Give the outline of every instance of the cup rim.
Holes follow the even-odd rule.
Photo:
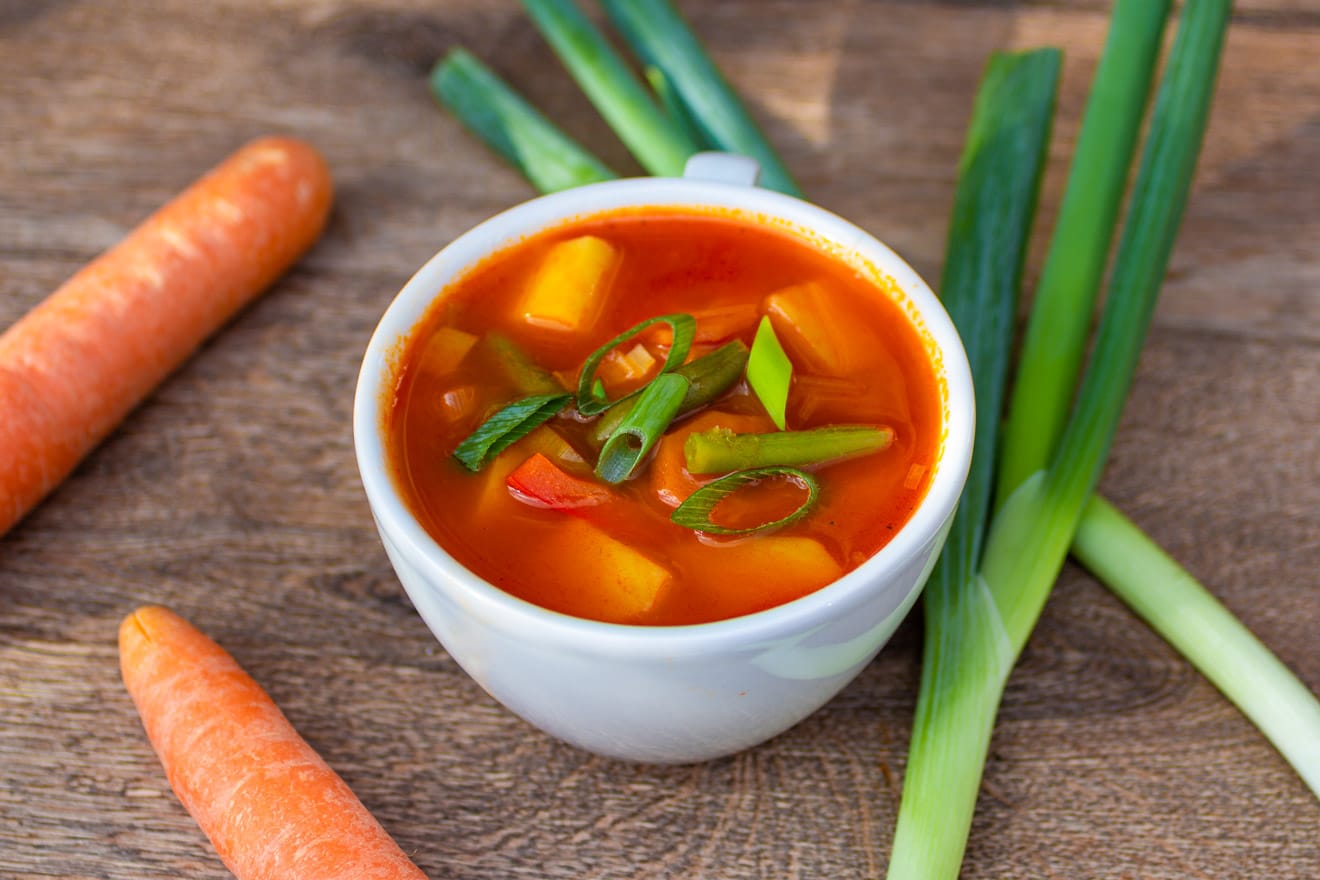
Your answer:
[[[872,585],[918,556],[953,515],[970,467],[974,426],[974,399],[970,370],[959,335],[933,291],[897,253],[858,226],[810,202],[762,188],[705,180],[648,177],[607,181],[537,197],[503,211],[463,233],[431,257],[393,297],[372,334],[360,367],[354,399],[353,432],[357,463],[370,508],[381,532],[419,570],[432,590],[444,583],[462,607],[519,634],[574,651],[605,648],[622,656],[687,656],[731,644],[762,644],[790,634],[810,634],[843,606],[859,606],[872,593]],[[405,338],[433,301],[460,274],[484,256],[559,223],[631,206],[664,209],[729,209],[758,218],[773,218],[810,232],[843,251],[858,252],[870,265],[890,278],[918,316],[940,357],[945,391],[945,436],[932,481],[916,510],[886,545],[839,579],[791,602],[749,614],[705,623],[660,626],[604,622],[574,616],[544,608],[498,588],[464,566],[429,535],[409,509],[391,474],[382,433],[382,409],[391,368],[390,352]]]

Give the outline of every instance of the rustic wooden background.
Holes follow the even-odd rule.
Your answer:
[[[326,238],[286,279],[209,343],[34,513],[0,541],[0,877],[219,878],[228,875],[168,789],[117,675],[116,622],[137,603],[167,602],[228,646],[431,877],[801,878],[882,876],[899,794],[919,666],[916,618],[850,688],[806,723],[757,750],[701,766],[661,768],[603,761],[543,736],[488,699],[433,641],[394,580],[371,525],[353,461],[348,415],[358,359],[376,319],[407,276],[446,241],[531,192],[431,103],[423,82],[430,63],[455,42],[470,46],[611,162],[633,169],[511,0],[86,0],[0,0],[0,324],[5,326],[190,180],[248,138],[275,130],[308,137],[329,156],[340,192]],[[1320,682],[1320,0],[1242,0],[1232,28],[1204,161],[1161,304],[1103,488],[1245,620],[1315,690]],[[967,856],[966,878],[1312,878],[1320,876],[1320,803],[1230,705],[1096,582],[1069,565],[1007,690]],[[992,49],[1053,44],[1066,49],[1065,83],[1044,208],[1052,216],[1089,76],[1105,34],[1105,1],[689,0],[681,4],[816,200],[869,228],[936,281],[961,140],[981,62]]]

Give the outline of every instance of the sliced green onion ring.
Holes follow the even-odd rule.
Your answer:
[[[814,505],[820,494],[820,484],[813,475],[795,468],[775,466],[734,472],[712,481],[694,492],[671,513],[671,521],[678,525],[708,534],[727,535],[743,535],[788,525],[804,517]],[[745,487],[773,477],[785,477],[794,481],[807,490],[808,496],[797,509],[783,518],[746,528],[736,529],[720,526],[711,520],[711,515],[722,500]]]
[[[573,399],[570,393],[532,395],[506,405],[487,419],[455,448],[453,456],[471,472],[478,472],[495,456],[559,413]]]
[[[594,393],[596,370],[606,355],[616,347],[634,337],[654,324],[663,323],[671,328],[673,335],[672,345],[661,368],[661,373],[666,373],[683,364],[692,345],[696,327],[695,319],[689,314],[677,313],[647,319],[630,328],[599,347],[584,362],[579,379],[576,403],[578,411],[584,416],[593,416],[640,392],[641,388],[614,400],[598,398]]]

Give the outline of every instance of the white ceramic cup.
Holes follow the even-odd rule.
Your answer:
[[[952,323],[926,284],[898,256],[863,230],[811,204],[754,186],[756,164],[740,157],[704,153],[690,161],[684,178],[639,178],[596,184],[533,199],[484,222],[440,251],[411,278],[386,311],[366,350],[355,397],[354,437],[359,470],[384,547],[411,601],[445,649],[493,697],[541,730],[595,753],[635,761],[675,763],[712,759],[756,745],[792,727],[826,702],[855,677],[885,644],[916,600],[946,537],[970,463],[974,423],[972,383],[964,351]],[[887,275],[926,337],[944,399],[945,430],[927,494],[911,518],[875,556],[827,587],[784,605],[733,619],[697,625],[648,627],[596,622],[552,612],[503,592],[464,567],[432,539],[410,512],[392,477],[383,436],[383,408],[389,404],[398,344],[462,271],[506,245],[572,218],[626,206],[711,206],[802,231],[863,271]]]

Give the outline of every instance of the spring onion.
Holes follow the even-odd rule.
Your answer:
[[[743,535],[785,526],[805,516],[817,501],[820,491],[819,483],[809,473],[790,467],[766,467],[755,469],[738,471],[719,478],[699,488],[672,512],[671,519],[675,524],[708,534],[727,535]],[[785,479],[793,481],[806,491],[806,497],[800,506],[784,517],[746,528],[732,528],[718,525],[711,518],[717,506],[735,492],[769,479]]]
[[[489,147],[515,167],[541,192],[552,192],[615,178],[616,174],[546,118],[470,53],[457,47],[434,66],[429,77],[429,86],[433,96]]]
[[[507,448],[556,415],[571,401],[573,395],[561,393],[527,397],[506,405],[491,416],[459,444],[453,453],[454,457],[470,471],[479,471],[492,459]]]
[[[777,465],[793,466],[823,463],[881,451],[892,444],[894,435],[891,429],[862,425],[833,425],[811,430],[737,434],[723,427],[691,434],[685,441],[684,450],[687,471],[694,474],[706,474]]]
[[[662,373],[648,383],[637,398],[636,403],[603,445],[595,470],[597,476],[609,483],[619,483],[631,478],[672,422],[688,390],[689,382],[683,376],[673,373]]]
[[[750,352],[747,367],[748,382],[769,415],[779,429],[784,430],[786,426],[786,405],[792,378],[792,364],[782,347],[768,317],[762,317],[757,329]]]
[[[760,185],[791,195],[800,196],[801,192],[784,164],[742,102],[711,59],[696,36],[669,0],[602,0],[602,5],[613,23],[643,63],[658,68],[674,91],[709,147],[752,157],[761,167]]]
[[[681,176],[686,160],[699,147],[671,123],[652,97],[601,33],[571,0],[522,0],[526,11],[578,84],[606,121],[647,171],[657,176]]]
[[[1194,0],[1188,3],[1162,81],[1089,366],[1073,410],[1047,468],[1035,472],[1014,489],[989,523],[979,568],[954,581],[933,578],[927,592],[927,639],[916,721],[888,877],[953,878],[957,876],[997,708],[1010,671],[1040,613],[1100,473],[1127,394],[1182,213],[1201,141],[1231,3],[1227,0]],[[1130,15],[1164,16],[1160,3],[1120,1],[1114,23],[1128,24]],[[979,414],[978,425],[997,420],[997,411]],[[1000,382],[997,376],[973,374],[977,382]],[[976,327],[958,326],[966,339]],[[1121,68],[1109,67],[1110,75],[1123,75]],[[1006,331],[998,344],[1011,344]],[[1126,110],[1140,115],[1140,104]]]
[[[994,683],[1006,677],[1014,656],[1005,643],[998,614],[976,572],[993,483],[999,406],[1002,399],[1013,313],[1048,139],[1060,59],[1057,52],[1046,51],[992,55],[977,94],[960,169],[940,293],[964,341],[974,377],[977,423],[971,470],[944,549],[926,585],[923,596],[925,631],[920,689],[888,877],[897,878],[956,878],[967,838],[998,697]]]
[[[682,365],[690,349],[695,333],[695,320],[688,314],[677,313],[659,316],[642,321],[603,344],[590,354],[581,368],[576,400],[578,411],[585,416],[595,415],[640,392],[640,388],[613,400],[607,398],[595,375],[601,362],[609,352],[656,324],[664,324],[670,327],[672,334],[670,348],[661,369],[662,374],[671,371]]]
[[[742,377],[748,359],[748,347],[739,340],[734,340],[710,353],[677,368],[673,372],[688,379],[689,387],[675,417],[680,417],[712,402],[727,391]],[[603,414],[593,427],[592,438],[597,444],[603,443],[610,436],[630,410],[636,398],[631,398],[612,407]]]

